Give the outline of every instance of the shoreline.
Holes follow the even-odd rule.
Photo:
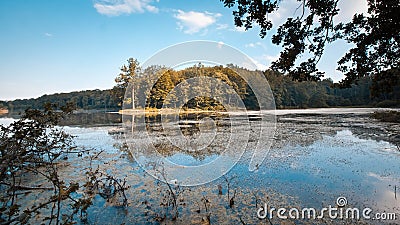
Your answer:
[[[379,111],[396,111],[400,112],[400,108],[378,108],[362,107],[358,108],[354,107],[349,108],[341,107],[337,107],[333,108],[319,108],[297,109],[284,109],[266,110],[258,111],[260,110],[233,111],[230,113],[235,114],[260,114],[260,113],[280,115],[295,114],[366,114],[373,113]],[[109,112],[112,113],[117,113],[121,115],[156,115],[161,114],[165,115],[182,114],[203,114],[212,113],[223,114],[227,114],[230,112],[222,111],[200,110],[190,110],[168,109],[152,109],[148,110],[134,109],[136,110],[131,109],[127,110],[120,110],[117,112]]]
[[[7,114],[8,114],[8,109],[0,109],[0,115]]]

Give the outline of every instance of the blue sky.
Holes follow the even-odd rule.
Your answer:
[[[252,58],[261,69],[265,69],[278,55],[280,48],[271,44],[270,37],[273,31],[264,40],[259,37],[257,28],[245,32],[233,25],[232,9],[224,8],[220,0],[69,0],[0,0],[0,100],[37,97],[46,94],[93,89],[107,89],[112,87],[120,66],[131,56],[143,62],[159,50],[177,43],[194,40],[208,40],[222,42],[237,48]],[[343,76],[335,70],[337,61],[349,46],[345,43],[339,42],[328,48],[319,66],[327,75],[337,82]],[[344,0],[338,20],[343,21],[350,19],[353,12],[366,12],[366,0]],[[297,0],[284,0],[279,11],[272,16],[273,22],[280,25],[285,17],[296,15]]]

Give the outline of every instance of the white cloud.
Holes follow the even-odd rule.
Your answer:
[[[352,19],[354,14],[356,14],[367,13],[368,9],[368,7],[367,0],[353,0],[349,1],[339,1],[338,6],[339,10],[340,9],[339,13],[336,17],[335,22],[339,23],[340,22],[348,22]]]
[[[258,70],[263,71],[267,70],[269,67],[267,65],[260,63],[257,61],[253,59],[253,61],[255,64]]]
[[[145,12],[146,11],[156,13],[158,12],[158,8],[150,4],[154,1],[152,0],[96,0],[94,6],[98,13],[110,16],[117,16],[122,14],[141,13]]]
[[[53,37],[53,34],[49,33],[48,34],[47,32],[43,34],[47,37]]]
[[[264,55],[258,57],[252,58],[254,64],[258,67],[256,68],[263,71],[269,68],[272,62],[277,60],[279,57],[279,55],[274,56],[270,55],[268,55],[264,54]]]
[[[234,31],[236,31],[242,33],[246,31],[245,27],[239,27],[235,26]]]
[[[220,30],[225,30],[229,28],[229,25],[227,24],[217,24],[217,28],[215,29]]]
[[[268,69],[268,66],[264,64],[259,62],[259,61],[255,59],[250,57],[250,59],[252,62],[252,64],[251,64],[247,62],[245,62],[238,66],[240,66],[246,68],[250,70],[252,70],[256,69],[262,71],[264,71]],[[255,68],[254,69],[254,64],[257,67]]]
[[[255,44],[254,43],[251,43],[247,44],[244,46],[248,48],[249,47],[254,48],[255,46]]]
[[[178,21],[178,23],[179,29],[184,31],[184,33],[191,34],[197,33],[198,32],[202,30],[215,23],[218,17],[219,17],[223,16],[219,13],[200,12],[191,11],[187,12],[181,10],[177,10],[177,12],[174,16]]]
[[[270,55],[263,55],[263,59],[268,63],[266,64],[271,64],[272,62],[277,60],[279,59],[279,55],[272,56]]]
[[[245,44],[245,47],[248,48],[256,48],[254,47],[260,46],[264,48],[266,47],[260,42],[254,42],[256,43],[251,43]]]

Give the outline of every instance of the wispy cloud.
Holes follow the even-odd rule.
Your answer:
[[[45,32],[47,33],[44,33],[44,36],[49,37],[53,37],[53,34],[49,33]]]
[[[112,16],[117,16],[123,14],[142,13],[147,11],[150,12],[156,13],[158,12],[158,8],[150,4],[154,1],[152,0],[96,0],[94,4],[94,8],[96,9],[98,13],[105,15]]]
[[[263,71],[267,70],[269,67],[266,65],[257,61],[257,60],[252,59],[258,70]]]
[[[279,55],[274,55],[276,56],[270,55],[265,54],[263,55],[258,57],[252,58],[253,62],[256,64],[257,68],[257,69],[261,70],[265,70],[269,68],[272,62],[277,60],[279,57]]]
[[[187,12],[180,10],[175,11],[177,12],[174,16],[178,21],[178,25],[180,30],[183,30],[183,32],[189,34],[193,34],[205,29],[216,22],[218,17],[219,17],[223,16],[219,13],[201,12],[191,11]]]
[[[279,59],[279,55],[265,55],[267,54],[263,55],[262,57],[266,62],[267,65],[269,65],[274,61],[278,60]]]
[[[219,30],[225,30],[229,28],[229,25],[227,24],[217,24],[217,25],[216,29]]]
[[[264,48],[264,45],[260,42],[254,42],[256,43],[251,43],[245,44],[245,47],[248,48],[254,48],[258,46],[260,46]]]
[[[241,33],[246,32],[246,31],[245,27],[237,27],[235,26],[233,30]]]

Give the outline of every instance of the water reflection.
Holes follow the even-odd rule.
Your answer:
[[[142,132],[147,132],[151,139],[151,143],[162,156],[169,157],[173,161],[177,160],[186,165],[197,165],[202,161],[210,161],[223,152],[223,147],[217,141],[225,140],[230,130],[230,122],[225,120],[228,116],[224,115],[220,115],[204,113],[192,114],[183,115],[173,114],[167,115],[162,119],[160,115],[138,116],[133,116],[130,122],[133,121],[136,123],[131,130],[128,126],[124,131],[125,136],[129,138],[128,141],[138,141],[144,137]],[[214,131],[216,129],[216,136],[211,140],[207,140],[203,135]],[[179,140],[173,138],[181,134],[186,138],[184,143],[177,143]],[[141,127],[140,119],[145,121],[145,127]]]
[[[399,124],[385,123],[381,123],[370,119],[368,115],[362,114],[355,116],[351,114],[331,115],[333,114],[287,114],[278,116],[277,131],[275,134],[273,146],[275,149],[284,148],[287,146],[309,146],[323,138],[323,136],[335,136],[339,130],[348,129],[355,136],[362,139],[380,141],[385,141],[395,146],[400,146],[400,139],[397,135],[400,129]],[[197,161],[207,160],[207,157],[220,154],[223,146],[219,146],[217,142],[212,143],[210,147],[204,149],[198,146],[197,147],[203,151],[186,151],[171,144],[167,138],[162,138],[171,135],[172,130],[165,130],[161,123],[161,115],[151,115],[145,117],[146,126],[146,130],[153,135],[158,142],[154,144],[159,148],[159,152],[164,156],[170,157],[176,154],[185,155],[191,157],[193,161],[187,164],[198,163]],[[187,114],[185,115],[167,115],[165,122],[178,122],[170,125],[178,126],[182,134],[190,139],[196,139],[200,132],[200,126],[207,127],[207,123],[201,121],[206,117],[213,119],[219,132],[228,132],[231,127],[228,116],[223,114]],[[257,116],[249,115],[250,127],[252,127],[261,119]],[[252,137],[255,132],[251,128],[250,141],[249,145],[255,141]],[[115,136],[120,139],[122,130],[118,129]],[[239,115],[236,119],[248,119]],[[240,126],[240,122],[236,125]],[[124,129],[123,132],[128,132]]]
[[[70,115],[63,120],[61,121],[60,125],[67,126],[95,126],[108,125],[112,125],[117,123],[121,123],[121,116],[117,113],[76,113]]]
[[[238,190],[242,191],[243,203],[249,201],[254,193],[261,194],[260,201],[269,201],[275,207],[292,205],[321,208],[323,206],[334,205],[337,196],[345,196],[353,207],[369,207],[376,211],[399,212],[400,199],[394,188],[400,186],[400,153],[396,147],[396,143],[386,135],[391,130],[398,129],[395,124],[389,124],[372,121],[368,116],[340,115],[283,115],[278,117],[277,131],[275,135],[275,141],[266,161],[256,173],[249,172],[247,166],[251,155],[247,154],[229,173],[228,177],[240,177],[234,184]],[[170,149],[166,155],[172,160],[192,162],[194,166],[199,161],[205,162],[220,153],[215,148],[210,151],[186,152]],[[201,117],[178,123],[186,136],[198,134]],[[152,130],[154,134],[166,132],[155,118],[150,126],[159,127]],[[205,187],[213,189],[213,185],[224,183],[222,178]],[[280,198],[279,201],[271,200],[276,193],[282,194],[285,198]],[[230,126],[224,123],[224,118],[216,118],[220,123],[218,127]],[[241,210],[245,211],[253,207],[243,204]],[[366,224],[375,224],[369,220]],[[267,200],[265,196],[269,196]]]
[[[60,121],[60,125],[63,126],[73,126],[88,127],[97,126],[114,125],[119,124],[122,122],[121,115],[116,112],[108,113],[101,112],[83,113],[78,112],[67,116],[67,117]],[[21,118],[21,114],[5,114],[0,117],[1,118],[8,118],[17,119]]]
[[[230,179],[231,197],[234,189],[237,194],[235,208],[231,209],[227,200],[227,183],[223,177],[203,186],[189,189],[181,196],[186,206],[181,206],[181,223],[199,222],[205,214],[202,199],[205,195],[212,203],[212,219],[214,223],[237,223],[239,216],[249,224],[259,223],[254,214],[257,205],[268,201],[271,206],[280,207],[298,206],[319,208],[335,203],[337,196],[345,196],[351,205],[357,207],[370,207],[375,211],[400,212],[400,153],[395,146],[400,143],[392,137],[400,130],[398,125],[371,120],[367,115],[302,114],[286,114],[278,117],[277,130],[273,147],[266,160],[255,173],[248,172],[248,163],[251,156],[250,152],[246,152],[243,159],[225,176]],[[161,206],[163,186],[142,171],[126,149],[122,132],[131,132],[121,129],[118,118],[109,120],[76,118],[69,124],[75,124],[82,120],[86,125],[82,128],[65,128],[77,137],[78,145],[106,150],[102,165],[119,176],[126,176],[132,187],[129,192],[130,206],[128,216],[109,216],[119,212],[112,208],[105,213],[104,202],[98,201],[93,208],[91,222],[144,223],[152,223],[151,217],[164,210]],[[160,124],[160,117],[150,116],[146,118],[146,129],[151,133],[160,154],[176,162],[184,162],[188,165],[198,165],[211,161],[220,154],[224,146],[218,145],[218,141],[222,140],[224,136],[214,139],[212,147],[196,151],[183,151],[168,144],[168,140],[165,136],[173,132]],[[198,115],[180,116],[177,124],[177,115],[171,115],[170,123],[177,126],[185,137],[196,139],[201,129],[210,130],[212,125],[202,119],[207,117],[213,120],[219,132],[228,132],[232,125],[224,115]],[[79,171],[79,166],[84,168],[86,161],[72,165],[71,171]],[[258,120],[255,115],[250,121],[250,131]],[[134,130],[133,138],[141,139],[140,130]],[[294,223],[311,224],[314,221],[290,221]],[[109,124],[109,126],[90,125],[89,121],[99,124]],[[222,186],[222,195],[218,194],[218,185]],[[234,124],[242,129],[243,123]],[[250,150],[253,142],[249,142],[248,149]],[[278,224],[282,221],[276,220],[273,224]],[[119,132],[106,132],[113,129]],[[0,121],[10,123],[9,119]],[[238,115],[238,121],[244,118]],[[76,172],[71,174],[76,177]],[[200,213],[195,212],[200,208]]]

